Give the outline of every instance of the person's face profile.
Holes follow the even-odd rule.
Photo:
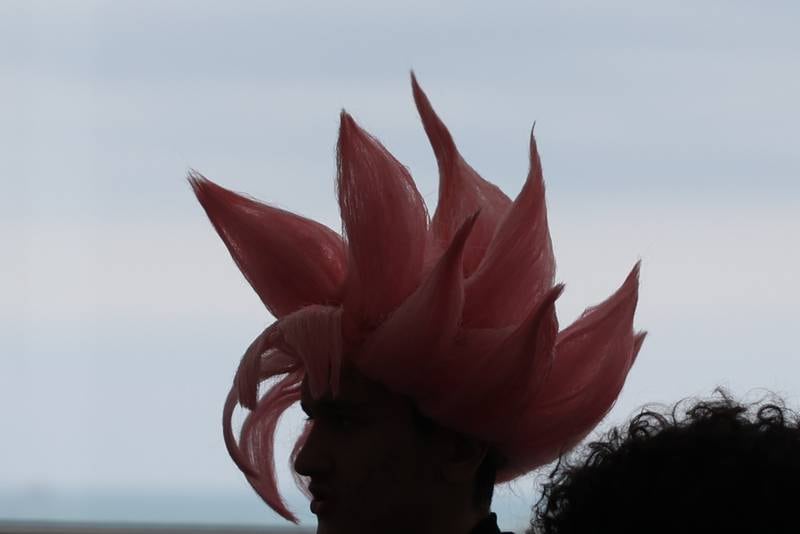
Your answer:
[[[338,396],[334,399],[329,395],[314,400],[307,383],[303,384],[301,405],[311,424],[308,436],[295,461],[295,469],[300,475],[308,478],[310,491],[312,495],[311,510],[318,518],[318,534],[372,532],[387,531],[389,527],[424,513],[426,489],[430,484],[431,458],[426,452],[426,443],[415,423],[413,409],[409,401],[384,389],[353,372],[343,372]]]

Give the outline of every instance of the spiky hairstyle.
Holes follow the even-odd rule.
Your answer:
[[[638,287],[638,262],[620,288],[604,302],[586,310],[574,324],[559,333],[554,304],[564,286],[554,284],[555,265],[547,222],[542,170],[533,134],[530,141],[530,170],[521,192],[513,202],[497,187],[481,178],[464,160],[412,74],[413,97],[437,159],[440,176],[439,201],[432,220],[408,170],[346,113],[342,111],[337,152],[336,189],[343,222],[342,236],[316,222],[230,191],[193,172],[188,178],[200,202],[245,277],[277,320],[256,338],[244,354],[224,406],[223,431],[228,452],[256,491],[280,516],[295,521],[277,489],[274,462],[274,434],[280,414],[300,398],[302,381],[306,378],[313,396],[336,395],[342,366],[352,366],[367,377],[412,400],[422,413],[444,426],[487,442],[505,458],[497,482],[510,480],[548,462],[580,441],[605,415],[617,397],[645,336],[632,330]],[[249,409],[237,441],[230,421],[237,404]],[[269,379],[272,384],[259,399],[259,384]]]

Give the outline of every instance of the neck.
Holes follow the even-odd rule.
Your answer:
[[[443,514],[431,519],[430,525],[430,534],[470,534],[481,521],[485,519],[490,513],[488,507],[472,508],[467,512],[447,515]]]

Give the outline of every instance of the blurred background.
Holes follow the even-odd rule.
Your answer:
[[[775,390],[797,408],[800,389],[796,310],[800,295],[800,196],[798,138],[800,80],[797,2],[690,1],[434,2],[55,1],[1,0],[0,5],[0,361],[0,520],[181,523],[270,526],[286,524],[257,498],[226,454],[221,437],[221,406],[242,352],[272,319],[237,270],[190,191],[184,175],[193,167],[218,183],[340,228],[333,188],[338,111],[344,107],[410,168],[433,213],[437,189],[436,164],[413,105],[408,76],[412,67],[470,164],[512,196],[526,177],[528,133],[534,119],[543,162],[559,280],[567,283],[557,307],[562,327],[613,291],[640,257],[643,261],[637,326],[650,333],[621,397],[599,430],[623,421],[642,404],[709,394],[718,384],[749,400]],[[536,496],[536,474],[500,488],[494,506],[505,529],[523,529]],[[293,486],[287,465],[279,465],[283,490],[306,526],[314,523],[307,504]],[[278,438],[285,457],[301,422],[297,409],[286,415]]]

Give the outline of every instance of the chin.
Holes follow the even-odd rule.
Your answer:
[[[353,534],[357,531],[349,530],[341,526],[337,526],[328,521],[324,520],[318,520],[316,534]]]

